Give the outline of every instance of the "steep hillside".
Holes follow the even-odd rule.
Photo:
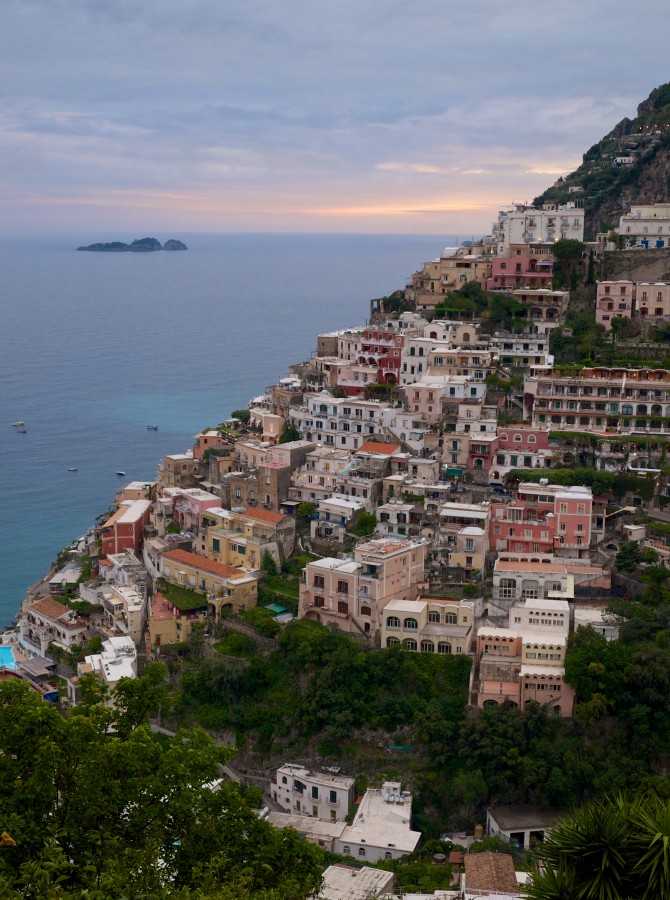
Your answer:
[[[629,210],[632,203],[656,203],[670,201],[670,82],[653,90],[648,98],[638,106],[637,115],[633,120],[625,118],[614,127],[612,131],[586,152],[581,166],[569,175],[560,179],[534,201],[534,205],[572,200],[583,200],[586,212],[585,227],[588,238],[594,238],[597,232],[617,225],[620,215]],[[632,158],[632,164],[616,164],[615,159]],[[570,192],[569,187],[582,187],[582,193]]]

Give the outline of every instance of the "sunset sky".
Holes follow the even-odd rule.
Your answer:
[[[667,45],[670,22],[670,1],[648,0],[643,4],[611,0],[481,0],[477,4],[447,0],[252,0],[234,4],[227,0],[3,0],[0,36],[0,180],[0,230],[3,234],[85,230],[93,238],[113,233],[123,240],[146,232],[231,231],[478,233],[488,231],[498,206],[531,199],[581,162],[581,155],[660,84],[670,80]]]

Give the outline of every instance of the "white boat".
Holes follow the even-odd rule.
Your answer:
[[[17,421],[13,423],[12,422],[12,427],[21,427],[25,424],[24,423],[23,421]]]
[[[77,467],[68,467],[68,472],[76,472],[78,471]]]
[[[158,425],[147,425],[147,430],[152,430],[157,431],[158,429]]]
[[[119,470],[117,470],[116,473],[117,475],[122,477],[126,475],[125,471]]]

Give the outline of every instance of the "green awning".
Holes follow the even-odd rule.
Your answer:
[[[446,468],[446,475],[449,477],[461,477],[463,473],[462,468],[451,467]]]

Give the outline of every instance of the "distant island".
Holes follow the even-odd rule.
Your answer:
[[[163,246],[157,239],[150,237],[140,239],[136,239],[130,244],[122,242],[116,241],[105,243],[94,243],[90,245],[78,247],[77,251],[118,252],[150,252],[162,250],[173,251],[188,250],[187,246],[182,242],[178,240],[172,239],[167,240]]]

